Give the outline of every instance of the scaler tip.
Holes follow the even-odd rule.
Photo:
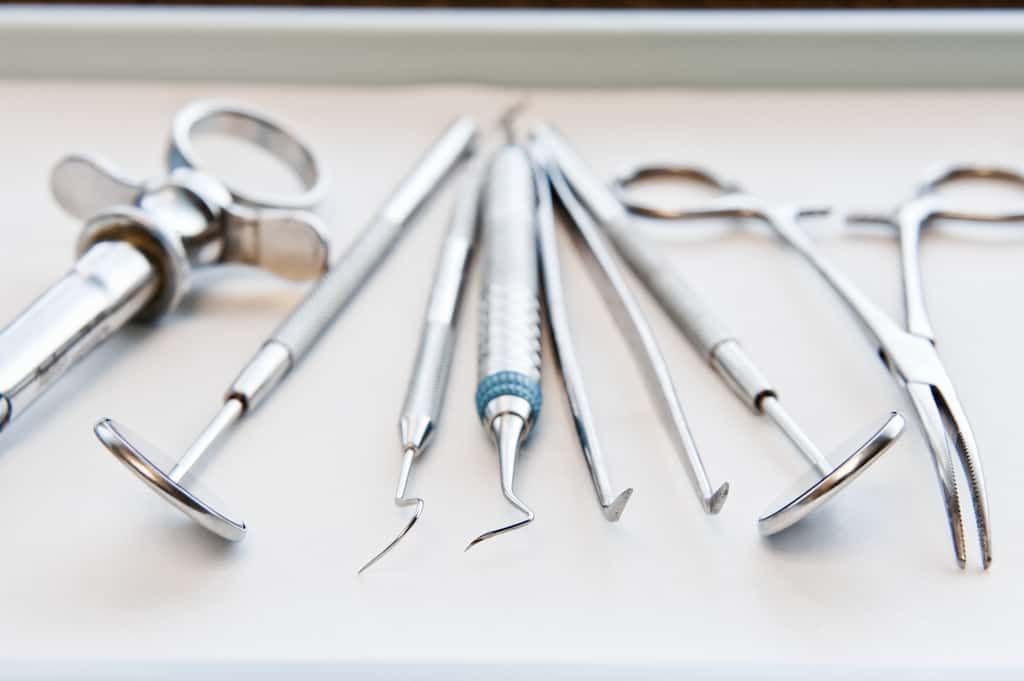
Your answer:
[[[609,504],[602,505],[602,509],[605,516],[608,521],[613,522],[619,521],[626,505],[634,492],[633,488],[628,488],[622,492]]]
[[[360,575],[379,560],[398,544],[400,540],[406,536],[421,516],[425,504],[422,498],[416,497],[405,497],[413,461],[417,452],[416,447],[407,447],[404,451],[403,461],[394,503],[399,507],[416,506],[414,514],[395,538],[356,572]]]

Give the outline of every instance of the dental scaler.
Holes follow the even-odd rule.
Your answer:
[[[519,499],[514,490],[515,474],[519,451],[539,413],[541,405],[540,373],[541,365],[541,320],[537,250],[536,208],[537,200],[533,166],[527,152],[520,146],[508,143],[498,151],[492,161],[482,196],[481,227],[483,262],[483,282],[480,307],[479,347],[479,382],[476,394],[476,408],[483,427],[498,449],[502,494],[525,518],[480,535],[467,546],[467,550],[485,540],[526,525],[534,519],[534,513]]]

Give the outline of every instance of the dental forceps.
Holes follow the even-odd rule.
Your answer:
[[[630,232],[631,221],[626,204],[608,187],[598,180],[559,133],[548,125],[534,127],[534,135],[551,156],[553,178],[560,171],[569,185],[594,215],[633,270],[689,341],[741,400],[757,413],[764,413],[779,427],[821,477],[807,481],[801,480],[794,495],[787,496],[785,502],[759,518],[758,527],[762,534],[769,535],[782,531],[805,518],[845,488],[895,442],[905,426],[902,416],[893,412],[875,433],[838,465],[829,462],[783,408],[773,387],[749,358],[737,340],[718,320],[713,311],[657,251]],[[679,172],[683,177],[704,179],[704,172],[688,169]],[[570,209],[575,219],[582,224],[585,213],[579,217]]]
[[[988,568],[992,559],[987,495],[977,446],[964,410],[935,352],[935,336],[926,308],[919,258],[921,232],[933,221],[944,219],[987,223],[1024,222],[1024,203],[1012,210],[992,211],[963,206],[963,200],[941,195],[938,191],[943,187],[965,179],[980,179],[1004,181],[1024,186],[1024,173],[1009,166],[956,163],[936,166],[928,170],[912,198],[887,215],[882,216],[854,213],[845,216],[848,222],[883,222],[896,227],[899,239],[907,333],[905,357],[892,361],[892,351],[883,345],[883,356],[890,368],[904,383],[919,414],[924,435],[931,451],[947,512],[957,560],[962,568],[966,565],[966,551],[960,497],[953,464],[954,453],[968,482],[981,547],[983,567]],[[897,335],[887,329],[882,329],[891,336]],[[915,366],[903,368],[913,361]]]
[[[357,571],[362,573],[386,555],[411,529],[423,512],[423,498],[407,496],[409,480],[414,460],[420,457],[432,442],[439,422],[445,398],[455,342],[455,335],[466,278],[476,239],[481,173],[475,163],[468,175],[457,199],[448,232],[441,247],[437,268],[428,303],[413,371],[399,420],[399,432],[403,456],[395,498],[397,507],[416,506],[415,512],[395,538]]]
[[[701,208],[651,211],[633,203],[628,203],[633,212],[673,219],[689,219],[705,217],[743,217],[760,219],[814,268],[845,303],[878,347],[881,358],[897,382],[905,388],[929,446],[945,506],[957,564],[962,569],[966,567],[966,551],[961,507],[953,460],[955,456],[967,480],[977,526],[982,565],[987,569],[992,560],[988,505],[982,469],[974,434],[951,380],[936,351],[934,337],[924,304],[918,258],[918,247],[922,226],[933,220],[943,218],[982,221],[1003,221],[1024,219],[1020,214],[986,214],[960,208],[947,198],[928,193],[937,186],[962,175],[962,171],[935,176],[925,184],[918,196],[901,206],[891,218],[899,227],[906,320],[905,330],[862,293],[847,276],[825,259],[796,222],[802,211],[790,206],[772,206],[707,173],[691,167],[671,168],[649,166],[633,174],[637,175],[697,173],[723,193]]]
[[[130,320],[156,320],[172,311],[189,289],[193,271],[233,262],[262,268],[289,279],[308,280],[319,276],[328,266],[328,246],[319,217],[305,211],[320,201],[326,188],[316,156],[298,139],[263,113],[231,103],[202,101],[186,105],[173,119],[167,174],[138,183],[98,156],[78,154],[63,158],[52,171],[51,184],[55,199],[67,213],[86,222],[77,242],[78,259],[71,271],[0,331],[0,432],[4,429],[73,366]],[[304,189],[294,194],[256,195],[235,187],[202,170],[193,147],[192,136],[211,133],[236,136],[265,148],[291,169],[300,180]]]
[[[163,465],[167,458],[154,456],[155,450],[112,419],[100,419],[93,431],[112,454],[153,491],[207,530],[227,540],[238,541],[245,537],[247,525],[214,507],[213,498],[197,487],[192,469],[236,421],[250,412],[274,390],[317,341],[349,302],[358,294],[399,240],[421,204],[429,197],[472,146],[476,138],[476,126],[472,119],[463,116],[450,125],[405,179],[345,253],[311,289],[292,312],[264,343],[231,385],[219,412],[179,460],[170,467]]]
[[[576,354],[570,326],[565,290],[563,286],[555,231],[554,210],[548,173],[540,150],[534,142],[528,149],[534,163],[538,201],[537,206],[538,249],[540,257],[545,306],[554,344],[556,357],[572,414],[574,426],[602,512],[607,520],[617,523],[634,491],[629,487],[617,494],[613,491],[583,376]]]

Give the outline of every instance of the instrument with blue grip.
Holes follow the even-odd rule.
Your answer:
[[[499,150],[492,161],[482,198],[483,282],[480,310],[479,346],[479,382],[476,394],[476,408],[483,427],[498,447],[503,495],[527,518],[477,537],[470,545],[526,524],[534,518],[533,514],[518,498],[513,491],[516,462],[520,446],[528,435],[541,407],[540,373],[541,365],[541,320],[536,220],[537,199],[534,173],[530,158],[522,147],[510,144]]]

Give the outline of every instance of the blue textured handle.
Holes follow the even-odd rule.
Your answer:
[[[543,401],[539,382],[530,378],[522,373],[510,371],[492,373],[479,382],[476,394],[476,405],[479,418],[483,419],[487,404],[494,399],[503,396],[512,396],[522,398],[528,402],[534,419],[539,412]]]

